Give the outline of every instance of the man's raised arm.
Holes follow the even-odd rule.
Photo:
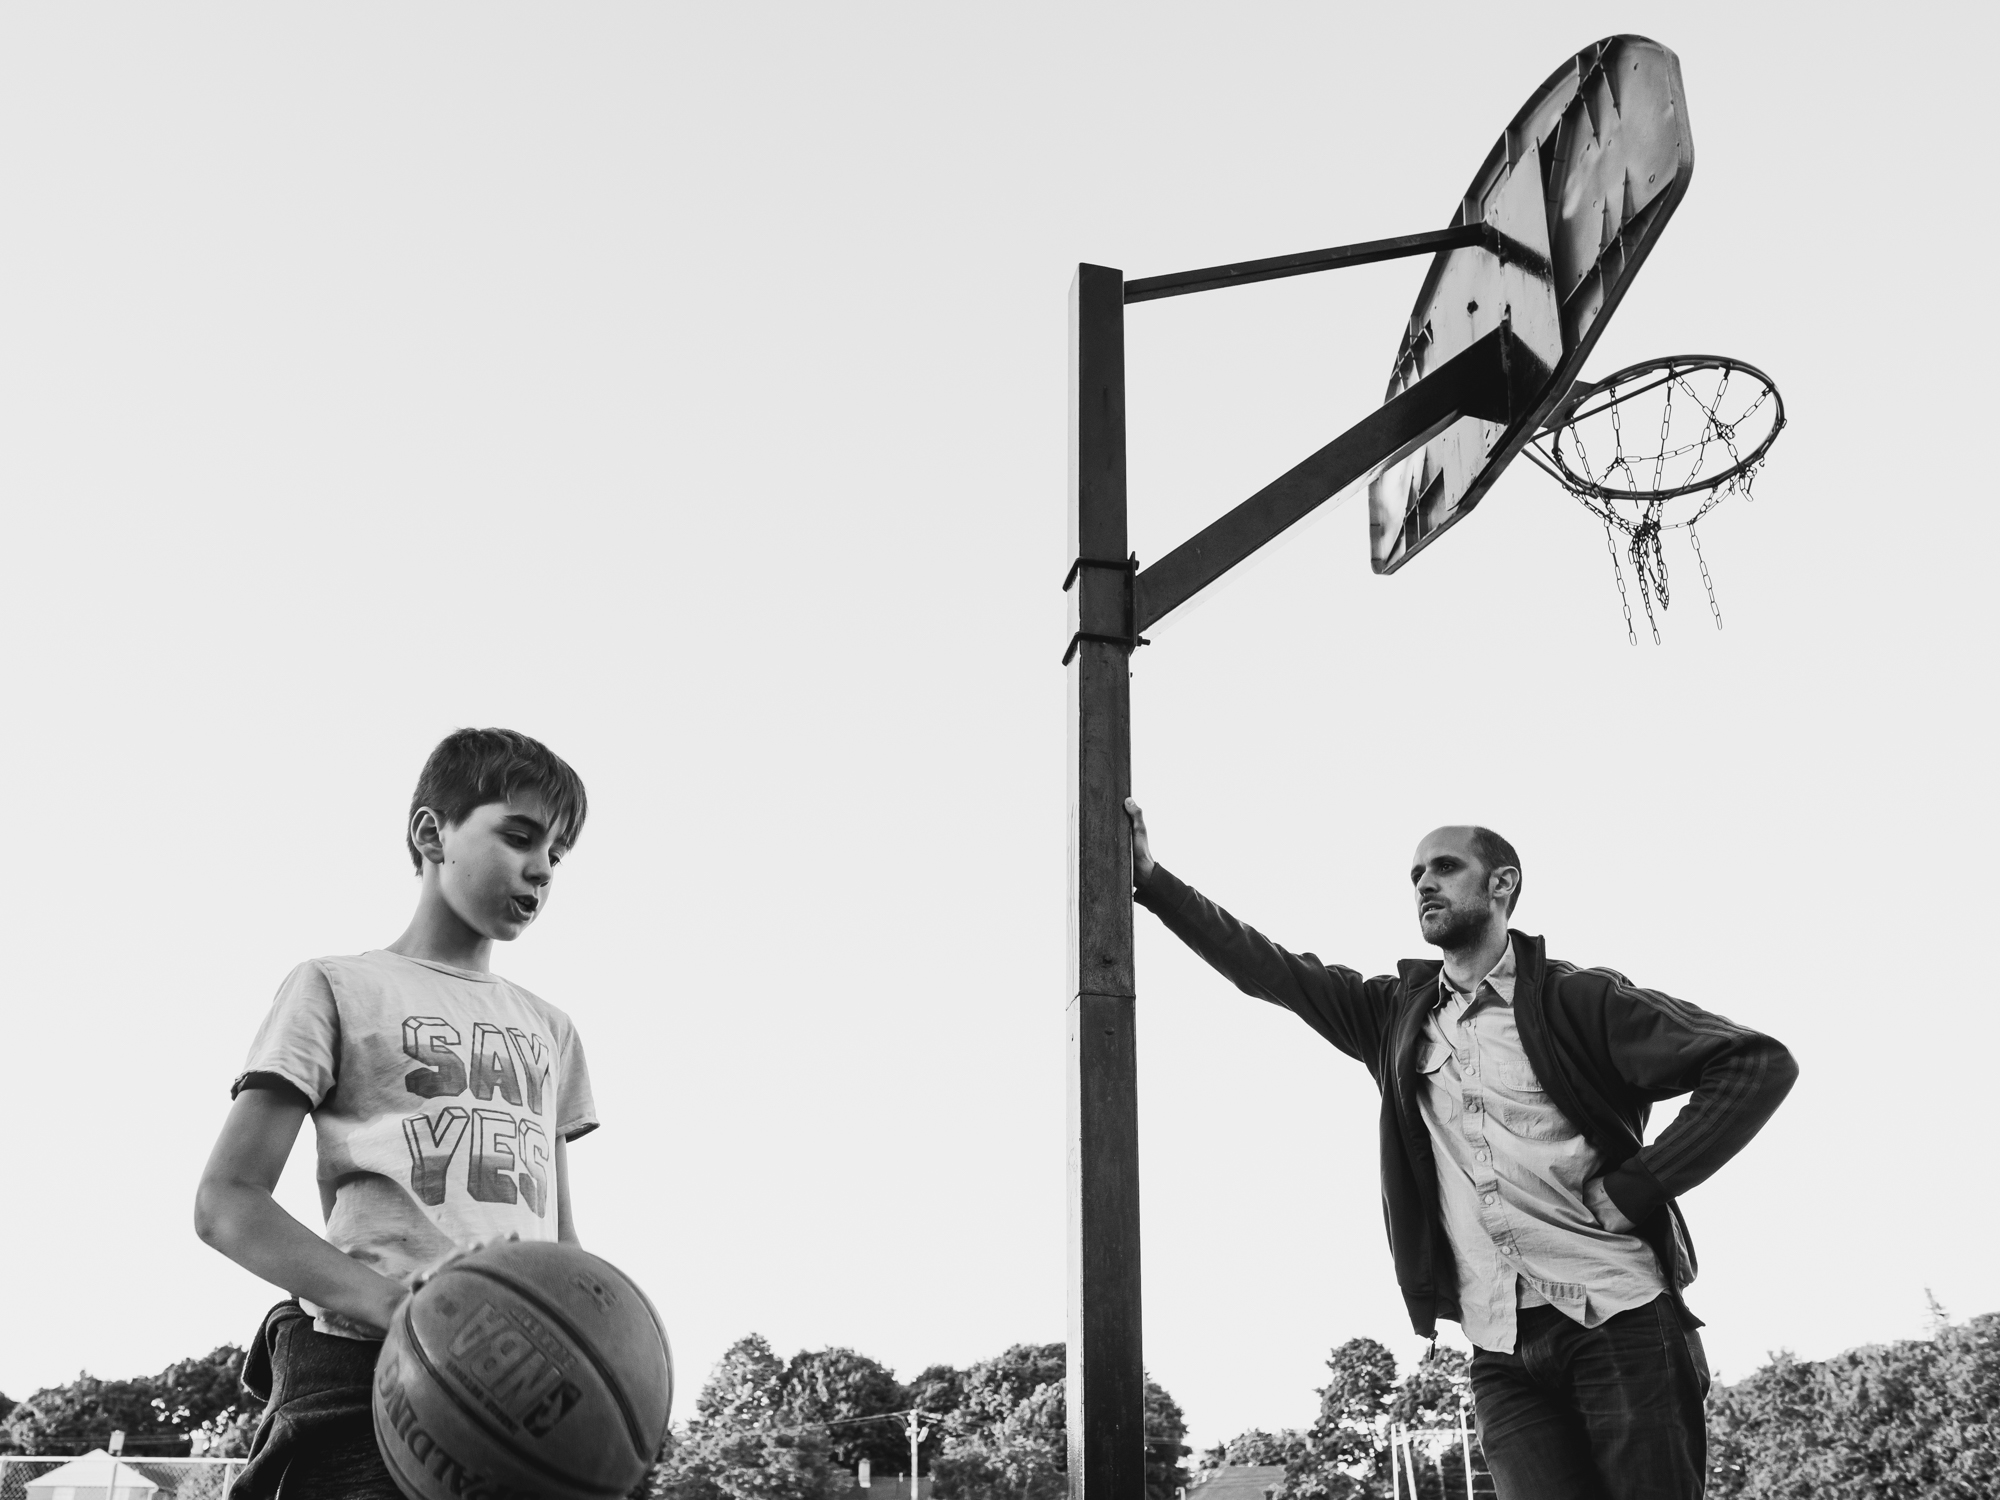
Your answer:
[[[1170,931],[1243,992],[1293,1011],[1335,1046],[1374,1069],[1381,1054],[1381,1038],[1392,1013],[1397,982],[1392,976],[1366,980],[1353,970],[1324,963],[1311,953],[1292,954],[1185,884],[1155,861],[1142,809],[1129,797],[1124,804],[1132,825],[1133,876],[1136,902],[1154,913]]]

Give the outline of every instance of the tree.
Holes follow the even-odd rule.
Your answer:
[[[246,1351],[235,1345],[223,1345],[201,1357],[178,1361],[152,1378],[155,1410],[165,1410],[169,1421],[184,1428],[208,1423],[240,1406],[244,1398],[241,1380]]]
[[[783,1406],[785,1367],[762,1336],[752,1333],[726,1349],[696,1400],[696,1424],[753,1427],[774,1420]]]
[[[1063,1380],[1066,1374],[1066,1346],[1060,1342],[1040,1345],[1019,1344],[990,1359],[976,1363],[964,1373],[962,1397],[954,1414],[954,1425],[965,1431],[999,1424],[1039,1388]]]
[[[1864,1500],[1908,1496],[1934,1500],[1981,1500],[2000,1492],[2000,1314],[1988,1314],[1955,1326],[1938,1319],[1931,1338],[1855,1348],[1821,1362],[1804,1362],[1782,1352],[1745,1380],[1712,1392],[1710,1404],[1710,1493],[1719,1500]]]
[[[1942,1496],[2000,1495],[2000,1314],[1988,1314],[1939,1331],[1932,1341],[1941,1345],[1934,1399],[1943,1412],[1938,1428]]]
[[[185,1453],[195,1434],[221,1433],[236,1419],[244,1350],[225,1344],[203,1357],[180,1361],[155,1375],[125,1380],[103,1380],[84,1372],[68,1385],[44,1388],[18,1403],[8,1403],[4,1416],[6,1441],[17,1451],[30,1454],[79,1452],[105,1443],[113,1429],[126,1432],[128,1450],[138,1453]]]
[[[1335,1347],[1326,1363],[1332,1378],[1320,1389],[1321,1413],[1306,1433],[1301,1454],[1287,1465],[1283,1493],[1286,1500],[1353,1500],[1387,1494],[1385,1481],[1388,1413],[1397,1381],[1392,1353],[1373,1339],[1357,1338]]]
[[[877,1471],[897,1473],[908,1466],[907,1433],[902,1421],[890,1417],[865,1422],[852,1420],[908,1409],[905,1392],[891,1371],[874,1360],[843,1347],[796,1354],[786,1366],[783,1379],[783,1408],[788,1420],[800,1426],[831,1424],[825,1430],[833,1463],[851,1470],[865,1457]]]
[[[946,1425],[946,1441],[934,1466],[937,1500],[1058,1500],[1067,1492],[1066,1349],[1063,1344],[1017,1345],[965,1371],[962,1397]],[[1148,1500],[1171,1500],[1188,1478],[1182,1462],[1188,1453],[1183,1412],[1164,1389],[1148,1377],[1144,1389],[1145,1468]]]
[[[645,1487],[654,1500],[824,1500],[829,1484],[828,1443],[823,1429],[799,1426],[786,1408],[786,1369],[762,1337],[754,1334],[738,1341],[721,1358],[697,1400],[695,1415],[684,1432],[671,1441]]]
[[[1148,1500],[1176,1500],[1177,1492],[1188,1483],[1189,1475],[1183,1461],[1192,1451],[1185,1443],[1186,1426],[1183,1411],[1164,1389],[1147,1376],[1144,1388],[1144,1431],[1146,1443],[1146,1485]]]
[[[1066,1382],[1060,1377],[1037,1385],[998,1420],[961,1427],[949,1437],[933,1470],[937,1500],[1060,1500],[1067,1490]],[[988,1388],[988,1397],[997,1395],[997,1388]]]
[[[151,1388],[145,1380],[104,1381],[83,1372],[70,1384],[38,1390],[15,1406],[7,1421],[8,1435],[18,1451],[31,1455],[76,1451],[105,1442],[112,1430],[119,1429],[135,1435],[147,1433],[157,1415],[150,1406]]]
[[[904,1389],[903,1402],[906,1407],[928,1413],[938,1419],[927,1423],[927,1434],[920,1442],[920,1460],[926,1468],[930,1467],[943,1447],[952,1421],[966,1402],[966,1373],[948,1365],[933,1365],[925,1369]]]
[[[1462,1397],[1469,1389],[1469,1358],[1457,1350],[1435,1344],[1399,1384],[1390,1409],[1391,1421],[1411,1428],[1459,1427]]]
[[[1286,1465],[1303,1450],[1303,1434],[1296,1429],[1287,1428],[1275,1434],[1259,1429],[1251,1429],[1204,1452],[1201,1467]]]
[[[972,1366],[963,1374],[961,1399],[944,1424],[943,1442],[933,1468],[937,1500],[1056,1500],[1066,1489],[1066,1348],[1063,1344],[1013,1345],[1001,1354]]]

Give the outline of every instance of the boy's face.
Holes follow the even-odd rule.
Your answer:
[[[554,868],[566,851],[553,843],[553,819],[538,792],[524,789],[505,802],[483,804],[470,812],[461,823],[440,829],[439,893],[455,915],[479,935],[499,942],[516,939],[546,909]]]

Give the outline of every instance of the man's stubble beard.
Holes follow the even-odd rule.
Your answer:
[[[1441,924],[1428,925],[1420,914],[1420,931],[1425,941],[1447,952],[1469,946],[1483,936],[1490,919],[1490,907],[1449,906],[1443,911]]]

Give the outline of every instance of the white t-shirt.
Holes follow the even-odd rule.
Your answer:
[[[312,1106],[326,1237],[337,1248],[403,1285],[458,1246],[511,1232],[530,1242],[557,1238],[554,1140],[573,1140],[598,1124],[581,1042],[564,1012],[497,975],[463,970],[378,950],[356,956],[321,958],[298,966],[281,986],[231,1094],[252,1074],[275,1074],[300,1090]],[[321,1332],[380,1339],[384,1332],[302,1302]]]

